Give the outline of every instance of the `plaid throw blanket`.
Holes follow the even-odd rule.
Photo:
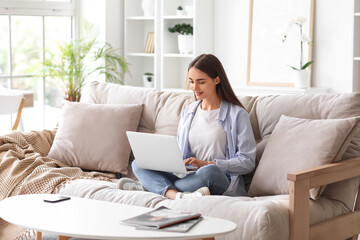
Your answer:
[[[56,129],[52,131],[47,130],[41,131],[34,131],[23,133],[18,131],[14,131],[4,136],[0,136],[0,200],[10,196],[23,194],[48,193],[53,193],[64,184],[68,181],[80,178],[87,178],[110,181],[111,178],[114,178],[114,174],[108,174],[96,172],[85,172],[79,168],[75,167],[70,167],[56,160],[46,157],[52,145],[56,131]],[[14,239],[26,230],[8,223],[0,218],[0,239]]]

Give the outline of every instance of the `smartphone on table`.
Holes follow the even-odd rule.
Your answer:
[[[48,195],[44,200],[43,198],[44,202],[51,203],[55,203],[64,201],[72,199],[68,196],[59,195],[53,194],[55,195]]]

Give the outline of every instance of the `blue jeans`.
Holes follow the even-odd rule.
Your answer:
[[[169,189],[175,189],[181,192],[193,192],[202,187],[208,187],[212,195],[222,195],[226,191],[230,184],[230,182],[228,178],[218,166],[212,164],[200,168],[194,173],[189,174],[183,178],[180,178],[175,175],[171,173],[151,170],[140,168],[137,166],[136,161],[133,161],[132,168],[134,173],[141,183],[148,191],[156,193],[165,196],[166,191]]]

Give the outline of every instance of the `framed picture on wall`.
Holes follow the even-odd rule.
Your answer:
[[[292,77],[295,70],[291,66],[299,68],[300,64],[301,52],[303,53],[303,62],[311,61],[312,57],[312,49],[314,10],[315,0],[270,0],[250,0],[248,53],[247,78],[247,85],[270,86],[293,87]],[[301,38],[307,37],[308,44],[303,41],[301,50]],[[301,24],[302,34],[300,32],[299,22]]]

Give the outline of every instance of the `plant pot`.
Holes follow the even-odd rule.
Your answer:
[[[193,36],[191,35],[178,35],[178,48],[180,53],[183,54],[188,54],[193,52]]]
[[[177,16],[181,16],[185,15],[183,10],[177,10]]]
[[[154,16],[155,14],[155,0],[142,0],[142,4],[141,4],[144,14],[144,16]]]
[[[311,70],[306,69],[304,70],[295,70],[293,75],[294,83],[294,87],[300,89],[304,89],[309,88],[310,84],[310,80]]]
[[[71,102],[80,102],[81,94],[81,92],[79,91],[68,91],[70,92],[65,92],[65,94],[64,99]]]
[[[143,75],[143,83],[144,87],[149,88],[155,87],[154,86],[154,77],[150,75]]]

